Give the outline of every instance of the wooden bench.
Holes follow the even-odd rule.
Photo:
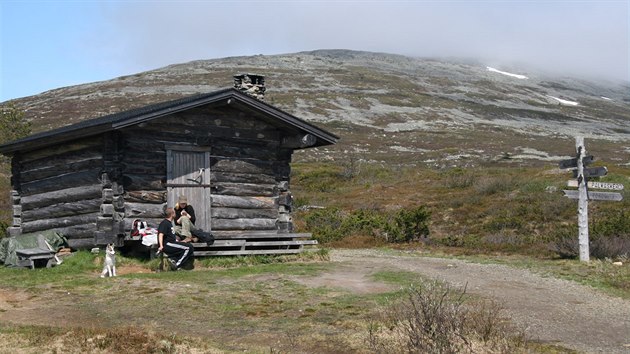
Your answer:
[[[214,235],[216,239],[212,245],[208,245],[205,243],[192,243],[194,249],[195,256],[218,256],[241,255],[256,255],[295,254],[314,249],[305,247],[313,247],[319,244],[316,240],[311,239],[312,234],[308,233],[280,233],[255,231],[238,233],[232,232],[218,232]],[[151,259],[155,256],[157,246],[153,246],[151,252]]]
[[[32,248],[28,249],[22,249],[16,250],[17,262],[18,267],[29,267],[33,269],[38,265],[42,264],[49,268],[56,263],[55,260],[55,252],[48,249],[36,248]]]

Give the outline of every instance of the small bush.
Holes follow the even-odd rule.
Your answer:
[[[471,186],[475,183],[475,175],[472,173],[460,168],[456,168],[447,172],[445,176],[445,186],[452,189],[455,188],[467,188]]]
[[[482,195],[492,195],[500,192],[504,192],[512,190],[515,186],[514,181],[509,177],[484,177],[479,179],[474,182],[474,187],[477,192]]]
[[[621,258],[625,258],[630,257],[630,238],[615,236],[609,237],[600,237],[591,242],[590,247],[589,247],[591,256],[599,259],[612,258],[610,259]]]
[[[391,242],[407,242],[423,238],[427,238],[429,235],[428,220],[429,222],[430,213],[423,205],[412,209],[401,209],[394,217],[393,223],[389,224],[387,229],[391,235],[390,238]]]
[[[441,353],[506,352],[512,352],[525,346],[525,337],[521,332],[505,321],[502,315],[503,309],[495,302],[479,301],[473,304],[468,304],[465,295],[465,289],[455,288],[435,281],[408,288],[402,301],[389,305],[380,319],[373,319],[368,326],[367,344],[375,352]]]

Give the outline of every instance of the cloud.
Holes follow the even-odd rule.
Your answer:
[[[111,59],[131,70],[143,70],[191,60],[258,54],[274,54],[319,49],[338,48],[377,51],[416,56],[474,58],[496,63],[513,63],[533,66],[554,73],[629,81],[628,62],[628,5],[627,1],[593,2],[523,2],[515,1],[443,2],[407,1],[347,2],[309,1],[297,2],[219,1],[215,2],[138,2],[117,4],[108,11],[112,41],[117,44]]]

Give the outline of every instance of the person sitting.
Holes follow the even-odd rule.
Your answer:
[[[175,212],[173,208],[167,208],[165,212],[165,219],[158,225],[158,252],[164,252],[173,262],[173,266],[177,269],[179,269],[193,259],[194,255],[194,247],[189,243],[185,243],[177,241],[177,238],[173,231],[173,223],[175,215]]]
[[[187,197],[182,195],[183,196],[179,196],[178,201],[174,208],[175,213],[174,222],[175,225],[174,229],[175,233],[181,237],[183,242],[190,242],[194,240],[192,232],[195,228],[194,224],[196,220],[194,208],[188,204]]]
[[[204,242],[208,245],[212,245],[214,242],[214,237],[210,232],[206,232],[196,227],[195,224],[196,218],[194,209],[192,205],[188,204],[187,197],[182,195],[178,199],[178,203],[174,206],[175,214],[174,218],[175,222],[174,232],[182,239],[182,242],[195,242],[199,241]]]

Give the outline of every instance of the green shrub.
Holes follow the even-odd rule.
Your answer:
[[[461,168],[455,168],[445,173],[444,178],[446,187],[453,189],[454,188],[467,188],[471,186],[475,183],[475,177],[474,173],[473,173]]]
[[[429,236],[428,224],[430,213],[423,205],[410,209],[402,209],[396,212],[384,212],[372,209],[360,209],[349,212],[345,212],[337,208],[330,208],[314,210],[308,213],[304,217],[307,230],[313,233],[313,237],[322,243],[337,241],[354,234],[361,234],[384,239],[388,242],[406,242]]]
[[[389,226],[388,230],[390,235],[389,241],[398,243],[401,242],[407,242],[423,238],[427,238],[429,235],[429,229],[428,225],[430,213],[424,206],[419,206],[412,209],[402,209],[396,213],[393,219],[393,222],[388,225]]]
[[[341,211],[336,208],[326,208],[324,209],[320,209],[314,210],[306,214],[304,218],[307,230],[313,233],[313,237],[321,243],[325,243],[339,240],[346,236],[341,228],[343,221],[343,216]]]

